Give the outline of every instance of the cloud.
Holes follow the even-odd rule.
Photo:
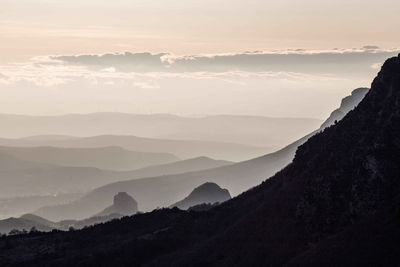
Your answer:
[[[364,49],[369,50],[375,50],[379,49],[379,46],[371,45],[370,45],[363,46]]]
[[[100,56],[90,65],[85,59],[80,63],[71,63],[52,57],[36,57],[26,62],[0,65],[0,90],[3,96],[0,107],[0,112],[29,113],[33,111],[44,114],[76,112],[92,112],[102,110],[139,113],[145,112],[168,113],[196,113],[201,114],[214,113],[259,114],[271,116],[302,116],[320,116],[321,111],[330,111],[348,90],[361,86],[368,86],[371,78],[347,77],[341,75],[286,71],[275,68],[280,71],[266,71],[264,67],[258,67],[253,71],[254,66],[263,66],[263,57],[274,55],[282,59],[287,54],[293,54],[297,56],[313,54],[303,49],[302,51],[289,51],[285,54],[280,51],[266,52],[254,51],[238,54],[229,54],[186,56],[177,56],[170,54],[158,55],[154,62],[162,62],[163,67],[151,68],[151,71],[128,71],[120,68],[121,64],[114,60],[103,62],[104,58]],[[221,65],[217,72],[210,68],[195,66],[202,63]],[[369,66],[380,61],[374,61],[365,67],[370,71],[377,72]],[[292,106],[292,113],[286,111],[282,106]],[[239,64],[238,58],[249,60]],[[185,64],[192,64],[188,72]],[[357,62],[356,67],[364,65]],[[76,56],[75,61],[82,58]],[[142,57],[132,57],[137,59]]]
[[[373,70],[369,67],[378,62],[382,62],[387,58],[396,55],[400,50],[396,49],[390,50],[385,50],[381,49],[377,46],[368,45],[358,49],[337,49],[322,51],[317,51],[300,49],[268,52],[256,51],[251,52],[204,55],[188,55],[178,56],[166,53],[153,54],[149,53],[134,53],[126,52],[122,54],[89,55],[67,56],[54,56],[50,58],[66,64],[71,65],[82,65],[92,69],[114,70],[120,72],[136,72],[140,73],[151,72],[224,72],[234,71],[255,72],[293,72],[315,74],[347,74],[345,75],[370,74]]]
[[[131,53],[95,55],[45,56],[36,57],[29,61],[10,64],[0,65],[0,83],[7,85],[20,82],[27,82],[44,87],[48,87],[81,81],[85,81],[92,85],[129,86],[142,89],[156,89],[162,87],[162,81],[177,79],[181,81],[211,80],[243,87],[248,86],[248,79],[262,79],[279,80],[286,83],[301,82],[307,83],[312,81],[317,82],[341,80],[346,79],[371,80],[386,58],[398,54],[398,50],[386,50],[380,49],[375,46],[366,46],[358,49],[338,49],[321,51],[298,49],[292,50],[264,52],[260,51],[249,51],[242,53],[232,53],[201,55],[176,55],[164,53],[153,54],[149,53]]]
[[[138,72],[159,71],[164,69],[168,63],[163,62],[162,57],[167,55],[163,53],[159,54],[143,53],[134,53],[126,52],[122,54],[87,55],[59,56],[54,56],[50,58],[61,61],[69,64],[73,64],[84,65],[89,66],[93,68],[107,68],[114,67],[117,71]]]

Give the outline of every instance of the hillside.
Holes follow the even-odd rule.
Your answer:
[[[398,137],[400,133],[400,55],[386,61],[364,99],[338,123],[313,136],[298,149],[292,163],[262,184],[206,212],[186,212],[178,210],[160,210],[93,227],[79,232],[30,235],[0,239],[0,264],[22,264],[26,266],[67,266],[72,263],[76,266],[124,266],[128,265],[145,266],[307,266],[311,264],[317,266],[397,266],[400,262],[400,232],[399,215],[400,183],[398,177],[400,170],[400,145]]]

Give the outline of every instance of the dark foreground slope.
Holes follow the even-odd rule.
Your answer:
[[[356,109],[352,111],[339,123],[312,137],[297,150],[293,163],[260,185],[206,212],[188,212],[177,210],[160,210],[131,217],[75,232],[26,235],[0,239],[0,265],[21,266],[285,266],[398,266],[400,262],[400,179],[400,56],[388,60],[373,83],[370,91]]]

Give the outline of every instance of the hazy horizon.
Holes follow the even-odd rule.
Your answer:
[[[374,46],[365,46],[358,49],[351,49],[320,51],[297,50],[293,51],[267,52],[256,51],[232,54],[185,56],[176,56],[172,54],[128,53],[73,55],[35,57],[28,61],[0,64],[0,91],[4,97],[0,101],[0,113],[32,115],[61,115],[73,113],[87,113],[110,112],[138,114],[172,114],[182,116],[210,116],[223,114],[274,117],[289,117],[326,118],[342,98],[358,87],[368,87],[384,58],[397,54],[400,50],[393,49],[387,50]]]

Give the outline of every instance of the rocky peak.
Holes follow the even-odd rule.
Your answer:
[[[138,204],[137,203],[132,197],[125,192],[119,192],[118,194],[114,196],[113,201],[113,206],[114,206],[116,210],[123,210],[121,211],[128,210],[137,209]]]
[[[172,207],[177,207],[183,209],[187,209],[194,206],[201,204],[208,204],[221,203],[231,198],[229,191],[220,187],[219,185],[210,182],[206,182],[196,188],[184,199],[172,205]]]
[[[127,215],[131,215],[135,214],[138,210],[138,204],[130,195],[125,192],[120,192],[114,196],[113,201],[113,205],[110,206],[105,209],[101,212],[95,215],[96,216],[100,217],[104,216],[108,216],[112,214]]]

